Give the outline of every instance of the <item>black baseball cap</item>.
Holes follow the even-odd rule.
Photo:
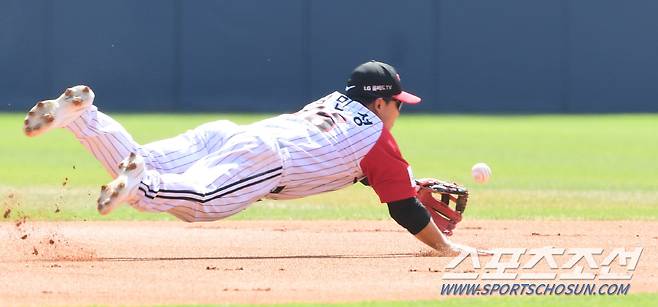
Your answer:
[[[348,97],[361,97],[380,98],[391,97],[408,104],[415,104],[420,102],[421,98],[402,90],[399,74],[396,71],[391,65],[373,60],[362,64],[355,68],[347,82],[346,90]]]

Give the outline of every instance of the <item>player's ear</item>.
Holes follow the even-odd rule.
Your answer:
[[[382,98],[377,98],[374,102],[375,109],[378,111],[381,111],[385,106],[385,100]]]
[[[374,113],[379,116],[384,108],[385,104],[385,102],[382,98],[378,98],[374,100],[369,104],[368,105],[368,109]]]

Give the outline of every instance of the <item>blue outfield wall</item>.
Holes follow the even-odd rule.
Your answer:
[[[58,95],[66,86],[84,83],[92,86],[97,94],[96,104],[105,110],[182,112],[225,111],[293,112],[307,102],[343,87],[352,67],[371,59],[386,61],[397,67],[406,88],[424,98],[424,103],[412,109],[419,111],[469,113],[547,113],[658,112],[658,1],[584,0],[421,0],[405,1],[383,0],[282,0],[276,1],[254,0],[118,0],[108,1],[62,0],[0,0],[0,111],[23,111],[39,99]]]

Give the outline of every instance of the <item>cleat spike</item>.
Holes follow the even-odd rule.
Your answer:
[[[58,97],[51,100],[46,99],[42,100],[37,100],[34,105],[27,113],[25,119],[30,121],[25,121],[25,125],[30,127],[29,131],[22,128],[29,137],[36,136],[55,128],[64,127],[70,124],[71,122],[80,117],[86,107],[92,104],[94,96],[91,88],[86,89],[83,84],[78,86],[65,88]]]
[[[82,91],[82,92],[87,93],[89,93],[90,89],[88,86],[84,86],[83,90]]]
[[[144,175],[144,165],[143,158],[135,153],[130,153],[130,158],[126,158],[118,164],[117,177],[109,183],[101,187],[99,206],[99,211],[103,216],[114,210],[114,208],[122,203],[131,203],[136,200],[139,195],[137,192],[140,182]],[[136,169],[140,169],[139,173]],[[136,171],[129,171],[134,169]]]

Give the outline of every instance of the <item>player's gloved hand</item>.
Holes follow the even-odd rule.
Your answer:
[[[462,186],[455,183],[451,183],[432,178],[424,178],[416,180],[417,199],[425,206],[430,213],[434,222],[441,231],[447,236],[451,236],[457,224],[460,222],[468,200],[468,190]],[[455,202],[455,210],[450,207],[450,201]],[[432,194],[438,194],[441,199],[436,199]]]

